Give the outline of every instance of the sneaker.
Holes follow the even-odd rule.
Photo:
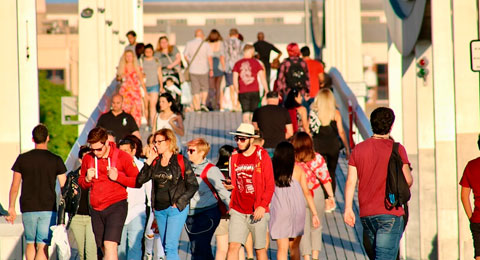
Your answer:
[[[200,107],[200,110],[205,112],[209,112],[210,111],[208,107],[202,104]]]
[[[149,254],[145,254],[144,259],[145,260],[152,260],[153,259],[153,255]]]

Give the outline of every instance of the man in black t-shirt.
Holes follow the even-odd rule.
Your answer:
[[[123,98],[120,94],[112,96],[112,109],[108,112],[100,116],[100,117],[97,123],[97,127],[102,127],[108,130],[113,131],[116,137],[116,141],[117,143],[126,136],[132,134],[140,138],[141,138],[139,130],[137,125],[134,119],[131,115],[127,113],[122,110]]]
[[[279,104],[278,92],[272,91],[267,93],[267,105],[256,109],[254,112],[252,121],[255,128],[260,130],[265,141],[264,146],[272,157],[273,155],[273,151],[277,144],[287,139],[293,135],[293,128],[290,116],[287,109],[286,109],[277,105]]]
[[[270,59],[270,55],[271,51],[278,53],[278,56],[274,59],[278,61],[282,54],[283,53],[272,44],[264,40],[264,33],[260,31],[257,35],[257,39],[258,41],[254,43],[254,47],[256,52],[259,54],[259,58],[262,62],[264,65],[266,70],[267,82],[268,84],[270,81],[270,74],[271,70]]]
[[[21,184],[20,208],[24,230],[24,234],[27,245],[25,254],[28,259],[48,259],[48,247],[51,241],[52,233],[50,227],[56,224],[56,213],[57,209],[55,188],[57,178],[62,188],[66,179],[66,168],[61,158],[47,150],[47,146],[49,139],[48,130],[45,125],[39,124],[33,130],[32,134],[35,145],[35,149],[19,155],[16,160],[12,168],[13,172],[13,178],[9,196],[9,205],[7,221],[13,224],[16,218],[16,211],[15,206],[20,186]]]

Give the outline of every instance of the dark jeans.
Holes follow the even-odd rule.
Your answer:
[[[397,259],[399,248],[399,243],[403,233],[404,227],[404,221],[402,216],[386,215],[374,215],[374,216],[361,217],[361,222],[364,230],[363,231],[364,247],[370,259],[387,260],[391,259],[393,260]]]
[[[470,223],[470,231],[471,229],[474,245],[474,249],[475,257],[476,257],[480,256],[480,223]]]
[[[188,217],[187,218],[185,227],[191,243],[191,252],[193,260],[212,260],[215,258],[212,253],[211,241],[216,229],[219,224],[220,220],[220,212],[217,206]]]

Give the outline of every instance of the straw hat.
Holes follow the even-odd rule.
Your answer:
[[[253,125],[251,124],[245,123],[241,123],[240,125],[235,132],[230,132],[231,135],[240,136],[257,138],[259,136],[255,134],[255,130]]]

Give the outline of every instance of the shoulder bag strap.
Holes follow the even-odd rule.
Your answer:
[[[179,165],[181,169],[182,180],[183,179],[184,179],[185,172],[185,168],[183,155],[179,154],[177,154],[177,160]]]
[[[212,168],[214,165],[210,163],[208,163],[203,170],[200,177],[202,177],[201,178],[209,188],[216,199],[220,202],[220,200],[218,196],[216,191],[211,183],[208,181],[207,174],[210,168]]]
[[[194,60],[198,53],[204,42],[204,41],[203,39],[201,43],[195,52],[190,62],[188,62],[188,66],[187,66],[186,70],[188,70],[191,64]]]

